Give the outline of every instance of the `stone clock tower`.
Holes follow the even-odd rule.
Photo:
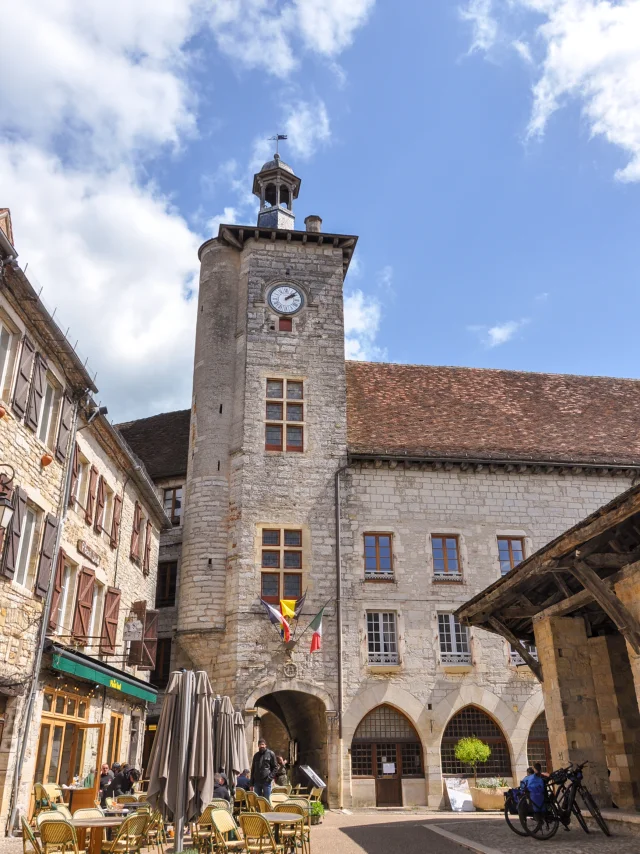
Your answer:
[[[200,248],[201,271],[196,339],[191,425],[177,639],[193,667],[207,669],[217,692],[230,695],[237,708],[260,707],[273,711],[298,743],[305,759],[335,778],[328,768],[336,761],[330,729],[337,710],[337,649],[334,502],[334,474],[346,460],[346,403],[343,311],[343,280],[358,238],[322,231],[322,220],[315,215],[305,218],[306,230],[296,230],[293,206],[301,181],[277,155],[254,178],[253,191],[261,201],[257,226],[221,225],[218,235]],[[310,656],[308,632],[289,654],[260,606],[261,595],[276,604],[279,598],[296,598],[306,592],[302,629],[326,602],[323,650]]]

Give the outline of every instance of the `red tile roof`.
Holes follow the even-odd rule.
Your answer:
[[[347,362],[348,440],[350,453],[429,457],[464,457],[492,460],[524,460],[618,464],[640,464],[640,384],[639,380],[482,369],[357,362]]]

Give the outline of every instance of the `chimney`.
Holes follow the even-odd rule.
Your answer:
[[[320,233],[322,230],[322,217],[315,215],[310,215],[305,218],[304,222],[306,227],[306,232]]]
[[[9,242],[13,245],[13,235],[10,212],[8,208],[0,208],[0,228],[4,233]]]

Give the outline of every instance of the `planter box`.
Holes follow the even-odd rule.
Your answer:
[[[310,819],[310,823],[313,825],[317,825],[321,823],[322,817],[321,815],[317,815],[311,814]]]
[[[508,787],[482,788],[470,786],[470,791],[474,808],[481,810],[502,810],[504,807],[504,793],[508,791]]]

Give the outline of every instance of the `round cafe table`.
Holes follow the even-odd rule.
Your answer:
[[[276,844],[280,842],[280,825],[285,824],[293,824],[304,820],[300,814],[296,813],[274,812],[265,812],[259,814],[274,826]]]
[[[88,854],[100,854],[102,845],[104,828],[120,827],[127,815],[117,816],[89,817],[72,818],[69,823],[77,830],[90,831],[90,843],[87,847]]]

